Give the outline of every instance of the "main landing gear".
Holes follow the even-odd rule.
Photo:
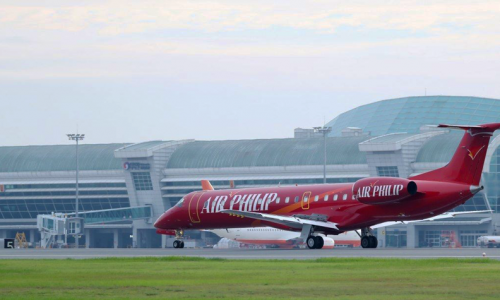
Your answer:
[[[309,249],[321,249],[324,245],[324,239],[320,236],[310,236],[307,238],[307,242],[306,242]]]
[[[184,248],[183,234],[183,230],[175,230],[176,235],[176,239],[173,243],[173,248]]]
[[[376,237],[374,236],[373,235],[372,230],[369,228],[362,228],[361,231],[361,244],[362,248],[377,248],[378,244],[378,241]]]
[[[309,249],[321,249],[324,245],[324,241],[323,237],[314,235],[314,227],[310,225],[304,225],[302,229],[301,235],[300,237],[306,244]]]

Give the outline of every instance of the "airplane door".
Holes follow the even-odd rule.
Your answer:
[[[201,196],[205,193],[196,193],[192,195],[189,201],[189,216],[192,223],[200,223],[199,210],[199,205],[201,198]]]
[[[305,192],[302,197],[301,206],[303,210],[305,210],[309,209],[310,205],[311,197],[311,192]]]

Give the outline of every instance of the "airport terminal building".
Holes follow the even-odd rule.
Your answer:
[[[201,189],[200,180],[209,179],[215,189],[229,188],[231,180],[236,188],[323,183],[323,139],[310,130],[298,128],[294,138],[251,140],[209,141],[186,140],[174,141],[149,141],[133,144],[80,145],[79,210],[85,212],[122,211],[130,208],[130,216],[122,214],[120,219],[104,218],[86,224],[83,238],[87,247],[162,247],[171,246],[166,237],[157,235],[153,226],[154,220],[188,193]],[[444,166],[451,158],[464,132],[453,132],[427,125],[440,123],[461,124],[475,124],[500,122],[500,100],[472,97],[427,96],[384,100],[361,106],[337,116],[326,125],[333,128],[327,140],[327,183],[354,182],[367,176],[388,176],[407,177]],[[0,238],[12,238],[19,232],[24,232],[29,242],[36,244],[41,239],[36,227],[37,214],[70,213],[75,212],[75,146],[69,145],[0,147]],[[446,220],[399,225],[378,229],[379,247],[447,247],[451,246],[474,247],[478,236],[497,234],[500,230],[500,138],[496,134],[490,141],[482,179],[485,189],[456,210],[460,211],[493,210],[493,214],[472,214]],[[209,232],[186,232],[186,237],[198,246],[215,244],[218,238]],[[151,213],[138,218],[131,209],[147,207]]]

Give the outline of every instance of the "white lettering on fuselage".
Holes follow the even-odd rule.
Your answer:
[[[380,185],[372,187],[370,186],[365,186],[358,189],[357,198],[365,198],[380,197],[399,196],[404,187],[403,185]]]
[[[268,211],[271,203],[275,202],[278,196],[277,193],[267,193],[263,194],[250,194],[229,196],[217,196],[213,199],[211,197],[205,201],[201,210],[201,213],[216,213],[220,212],[225,209],[244,211]]]

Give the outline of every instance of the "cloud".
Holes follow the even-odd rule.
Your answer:
[[[2,7],[0,14],[0,22],[4,24],[3,28],[22,28],[34,30],[52,30],[77,31],[97,27],[100,34],[115,35],[169,29],[186,29],[212,32],[257,29],[268,29],[274,26],[311,30],[324,33],[331,33],[341,26],[355,26],[368,29],[419,30],[434,32],[452,30],[454,24],[456,28],[470,27],[489,30],[500,27],[500,5],[493,1],[477,1],[473,3],[462,1],[443,1],[425,5],[418,1],[399,1],[395,4],[377,4],[372,1],[319,1],[312,5],[300,2],[292,2],[286,6],[275,4],[280,2],[241,1],[173,1],[107,1],[84,6],[34,7]]]
[[[393,3],[362,0],[358,1],[241,1],[180,0],[160,1],[91,1],[79,3],[64,1],[35,1],[9,6],[0,4],[0,77],[30,78],[63,77],[111,77],[164,74],[170,72],[168,68],[159,71],[158,62],[181,59],[185,62],[182,66],[194,73],[198,70],[198,60],[189,57],[204,56],[206,61],[217,57],[237,57],[245,67],[253,68],[243,62],[245,58],[267,60],[267,58],[324,58],[330,61],[361,61],[380,60],[389,63],[404,59],[413,59],[418,63],[432,61],[437,65],[444,61],[491,61],[494,66],[500,57],[500,6],[498,1],[435,1],[430,4],[410,0]],[[233,65],[225,68],[237,68]]]

